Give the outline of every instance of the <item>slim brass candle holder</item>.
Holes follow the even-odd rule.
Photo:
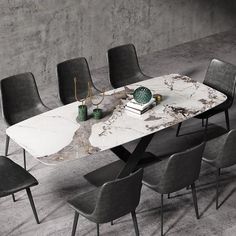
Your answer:
[[[93,118],[97,120],[101,119],[103,117],[103,113],[102,109],[98,107],[102,102],[104,99],[105,89],[102,94],[102,99],[101,97],[100,101],[96,102],[93,101],[93,95],[91,87],[91,84],[89,87],[89,93],[91,101],[91,103],[95,106],[97,107],[94,109],[93,110]]]
[[[89,99],[93,105],[97,107],[94,109],[93,110],[93,114],[92,114],[94,119],[100,119],[103,117],[103,113],[102,109],[98,107],[102,102],[104,100],[105,92],[105,88],[104,91],[102,93],[102,98],[97,102],[93,101],[93,98],[94,96],[92,92],[92,85],[90,81],[88,83],[88,90],[87,97],[83,99],[79,99],[77,93],[77,78],[74,78],[75,92],[75,99],[78,101],[82,103],[82,104],[78,106],[78,113],[77,120],[80,121],[86,121],[88,118],[88,110],[86,104],[85,104],[87,99]]]

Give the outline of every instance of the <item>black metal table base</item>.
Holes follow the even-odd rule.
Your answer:
[[[136,147],[132,154],[122,146],[114,147],[116,148],[111,149],[121,160],[116,161],[112,163],[95,170],[89,173],[84,176],[86,180],[95,186],[100,186],[106,182],[119,178],[125,177],[137,169],[142,168],[155,162],[160,161],[160,159],[151,153],[145,151],[153,136],[153,134],[143,137]]]

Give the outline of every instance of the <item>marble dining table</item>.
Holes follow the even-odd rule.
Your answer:
[[[145,86],[151,90],[153,94],[157,93],[162,95],[162,101],[140,116],[126,111],[125,106],[130,97],[123,88],[116,89],[106,92],[102,103],[99,107],[103,109],[104,116],[101,120],[96,120],[91,116],[93,105],[88,103],[89,120],[78,122],[77,119],[79,102],[75,102],[68,105],[62,106],[33,117],[11,126],[6,130],[6,134],[35,158],[46,165],[56,165],[68,161],[88,156],[95,153],[110,149],[122,159],[122,156],[126,156],[126,160],[133,155],[121,147],[124,144],[141,138],[141,144],[137,146],[135,154],[145,150],[152,137],[156,132],[184,121],[210,109],[220,104],[225,101],[227,97],[223,94],[203,84],[193,80],[189,77],[177,74],[171,74],[153,78],[128,85],[128,89],[135,89],[141,86]]]

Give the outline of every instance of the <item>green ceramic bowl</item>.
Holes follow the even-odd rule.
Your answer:
[[[151,93],[150,89],[149,89],[145,87],[141,87],[137,88],[134,92],[133,95],[134,100],[139,103],[144,104],[150,101],[152,97],[152,93]]]

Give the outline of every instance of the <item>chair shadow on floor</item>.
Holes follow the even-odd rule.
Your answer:
[[[202,211],[200,214],[200,218],[201,217],[203,216],[205,212],[207,212],[212,205],[214,205],[216,199],[215,195],[213,198],[208,204]],[[234,187],[233,191],[232,189],[229,194],[223,199],[219,205],[219,208],[231,197],[236,190]]]
[[[197,188],[200,193],[201,190],[208,189],[208,191],[210,187],[211,190],[215,192],[215,181],[201,185],[198,185]],[[232,183],[232,179],[235,179],[236,177],[236,176],[233,177],[225,179],[221,179],[220,187],[222,194],[223,192],[223,190],[222,189],[227,187],[228,184]],[[236,191],[236,188],[234,188],[225,196],[224,195],[223,201],[222,199],[219,205],[219,209]],[[202,211],[200,215],[200,217],[203,216],[214,203],[216,199],[216,198],[215,194],[214,196],[208,204]],[[210,185],[212,186],[209,186]]]
[[[215,180],[205,183],[196,185],[196,189],[198,193],[201,193],[201,191],[206,190],[211,190],[211,188],[214,193],[215,189]],[[223,190],[222,189],[227,187],[233,180],[236,180],[236,176],[232,176],[222,179],[221,180],[221,190],[223,193]],[[206,211],[214,204],[216,197],[214,196],[210,201],[207,206],[203,209],[199,215],[201,217],[203,216]],[[234,188],[226,195],[219,205],[219,207],[223,205],[236,191],[236,188]],[[175,195],[171,195],[170,198],[184,197],[186,195],[191,194],[191,191],[186,190],[184,193],[179,193]],[[221,174],[224,175],[224,173]]]
[[[178,215],[177,219],[167,227],[165,235],[166,234],[174,228],[175,228],[184,216],[191,210],[191,199],[189,199],[188,204],[189,202],[190,206],[185,209],[180,215]],[[161,210],[160,211],[160,207],[153,207],[155,208],[151,208],[140,210],[137,211],[137,214],[144,214],[148,212],[153,215],[159,215]],[[215,200],[215,196],[214,196],[207,205],[206,207],[199,212],[200,219],[209,209],[212,205],[214,205]],[[236,188],[235,188],[231,190],[224,198],[219,205],[219,207],[225,203],[236,191]],[[173,205],[171,209],[168,209],[168,205],[166,205],[165,213],[166,212],[173,212],[173,216],[171,216],[172,214],[168,216],[167,214],[167,218],[166,221],[168,221],[168,217],[170,220],[175,214],[175,209],[173,209]],[[188,194],[192,195],[191,194],[191,191],[186,191],[185,193],[176,195],[171,197],[171,198],[182,197]],[[200,185],[196,186],[196,187],[199,193],[200,192],[198,188],[202,186]],[[212,184],[212,183],[213,182],[209,183],[206,185]],[[214,185],[213,184],[212,189],[214,189]],[[199,196],[199,201],[201,201],[201,199]],[[229,178],[225,179],[228,180],[229,180]],[[155,233],[152,235],[155,235],[156,231]]]
[[[12,229],[10,229],[12,230],[5,235],[5,236],[9,236],[13,235],[14,232],[20,228],[26,223],[31,220],[30,219],[29,217],[28,219],[27,219],[23,222],[20,223]]]
[[[61,208],[65,206],[65,202],[64,201],[60,203],[49,212],[49,209],[47,209],[47,214],[43,216],[45,217],[41,217],[41,221],[40,221],[41,223],[53,220],[51,219],[50,218],[51,214],[52,215]],[[61,216],[62,215],[58,216],[61,217]],[[41,210],[40,208],[39,210]]]
[[[188,211],[192,208],[191,203],[189,207],[189,208],[184,210],[172,224],[168,226],[168,227],[165,232],[166,235],[169,231],[177,226],[180,221],[181,223],[181,219],[182,220],[184,216],[186,216],[187,213],[188,215]]]
[[[234,193],[235,191],[236,193],[236,188],[232,189],[228,195],[223,199],[223,202],[222,200],[218,207],[220,208]],[[215,199],[214,200],[215,202]]]
[[[178,224],[183,218],[183,217],[187,215],[192,208],[192,202],[190,198],[189,198],[184,202],[188,204],[188,206],[183,208],[181,208],[185,210],[181,211],[181,214],[178,214],[178,217],[170,224],[166,228],[165,234],[166,234],[178,225]],[[141,209],[137,209],[137,216],[141,214],[150,213],[151,217],[154,218],[157,223],[159,223],[161,222],[156,220],[158,220],[156,216],[159,216],[161,213],[161,205],[156,207],[150,208],[145,208],[145,203],[141,205],[144,205],[143,209],[139,210]],[[173,204],[166,204],[164,210],[166,214],[166,220],[167,222],[172,219],[175,218],[177,209],[181,209],[178,207],[178,202],[177,202]],[[149,235],[157,235],[160,229],[161,228],[157,228],[153,234]],[[191,194],[191,190],[189,193]],[[139,207],[140,208],[140,204]]]

